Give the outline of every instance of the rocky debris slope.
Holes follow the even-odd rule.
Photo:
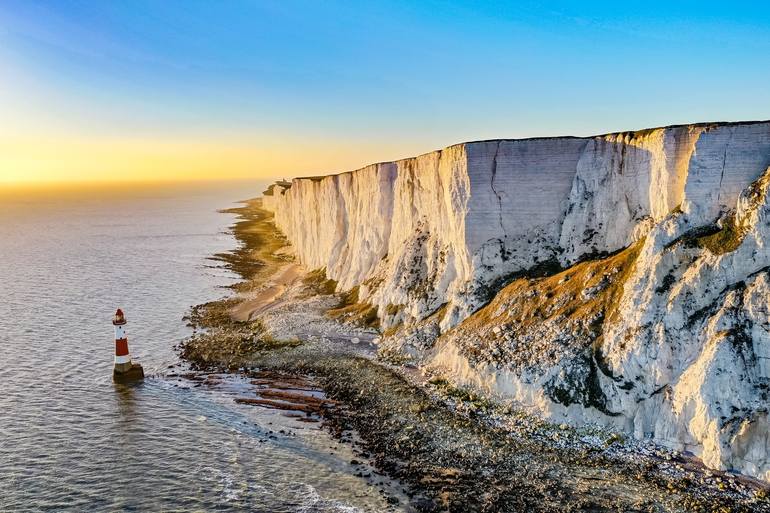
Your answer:
[[[723,213],[716,225],[692,228],[692,216],[698,210],[688,202],[653,228],[645,239],[612,257],[579,264],[545,279],[518,279],[502,290],[494,301],[439,338],[435,351],[426,358],[428,364],[444,368],[457,379],[528,405],[555,420],[574,423],[597,422],[633,433],[638,438],[652,438],[674,449],[698,454],[708,466],[738,471],[770,481],[770,425],[768,421],[770,382],[770,265],[770,200],[767,193],[770,169],[744,191],[733,210]]]
[[[770,164],[770,122],[757,123],[689,125],[584,138],[567,137],[463,143],[410,159],[373,165],[348,173],[280,182],[267,191],[263,206],[275,213],[276,222],[296,249],[298,259],[310,269],[325,268],[328,277],[337,281],[342,291],[362,283],[360,296],[376,306],[386,325],[426,318],[445,303],[450,304],[442,326],[451,327],[484,304],[499,287],[499,282],[514,273],[555,264],[567,266],[589,256],[618,250],[631,245],[687,199],[693,207],[690,218],[695,225],[713,222],[720,212],[734,207],[738,194]],[[398,307],[398,315],[387,315],[388,305]]]
[[[376,165],[340,175],[292,181],[274,186],[263,202],[293,245],[300,261],[310,268],[324,268],[342,291],[358,285],[358,298],[376,307],[389,351],[405,351],[427,365],[443,368],[453,379],[520,402],[549,417],[574,422],[599,422],[700,455],[708,465],[770,479],[770,434],[767,421],[770,350],[768,288],[770,226],[767,219],[766,171],[770,162],[770,122],[688,125],[593,137],[490,141],[462,144],[411,159]]]
[[[187,319],[197,333],[180,346],[180,353],[199,371],[180,375],[198,386],[211,387],[255,408],[278,409],[296,422],[321,420],[338,435],[340,443],[353,443],[358,459],[350,461],[358,476],[372,481],[391,505],[406,502],[416,511],[676,511],[699,512],[714,511],[751,512],[770,511],[767,489],[739,476],[705,470],[685,454],[664,450],[650,440],[635,442],[617,433],[594,426],[572,429],[566,424],[554,424],[466,388],[455,386],[442,376],[419,373],[412,367],[390,367],[374,361],[377,331],[353,326],[349,322],[368,322],[368,310],[356,310],[354,289],[335,295],[335,283],[318,270],[285,280],[287,246],[258,200],[234,210],[240,216],[232,230],[241,244],[228,255],[219,255],[229,268],[251,280],[237,285],[238,296],[196,306]],[[235,315],[276,281],[287,281],[285,290],[255,317]],[[431,347],[444,308],[408,329],[422,333],[423,348]],[[601,265],[590,261],[573,283],[596,281]],[[624,268],[633,255],[619,254],[610,269]],[[400,481],[381,480],[383,471]],[[221,375],[226,368],[241,377]],[[282,431],[263,433],[268,440]],[[612,283],[621,283],[613,271]]]

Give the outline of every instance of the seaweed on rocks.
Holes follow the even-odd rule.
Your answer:
[[[222,213],[236,214],[238,216],[235,223],[231,228],[239,244],[234,250],[216,254],[210,258],[224,263],[226,267],[237,273],[246,281],[239,286],[247,285],[252,281],[270,274],[276,264],[286,262],[287,257],[279,254],[278,250],[287,245],[286,239],[273,225],[273,214],[261,208],[261,199],[252,199],[242,202],[243,206],[222,210]]]
[[[234,301],[230,299],[224,300],[211,302],[193,307],[191,314],[187,317],[189,325],[194,328],[194,334],[179,345],[178,349],[182,358],[189,362],[197,369],[217,369],[222,370],[237,369],[248,363],[249,360],[256,352],[286,347],[294,347],[302,343],[298,340],[283,340],[274,338],[268,333],[260,320],[241,322],[234,320],[228,313]]]
[[[588,445],[560,447],[539,436],[513,436],[481,414],[494,408],[491,402],[477,394],[434,380],[433,386],[441,389],[448,400],[434,393],[397,368],[386,366],[346,345],[329,340],[286,340],[271,334],[270,327],[260,320],[237,322],[228,313],[240,300],[233,297],[194,308],[188,319],[196,334],[181,345],[181,356],[196,366],[242,372],[255,380],[276,372],[282,380],[303,379],[319,387],[336,407],[317,409],[327,427],[343,441],[351,439],[346,435],[354,430],[360,439],[360,450],[369,455],[378,469],[405,485],[413,512],[611,512],[622,511],[655,512],[770,511],[766,498],[735,501],[728,496],[698,490],[686,479],[667,476],[653,460],[641,458],[621,460]],[[260,249],[249,246],[259,240],[272,240],[269,231],[276,229],[264,216],[260,225],[251,225],[252,232],[261,234],[248,240],[235,228],[243,254],[261,254]],[[585,298],[585,302],[599,301],[606,307],[616,286],[602,282],[601,290],[610,289],[599,299]],[[359,304],[353,291],[341,299],[347,306]],[[263,256],[262,276],[275,261]],[[326,289],[320,274],[312,280]],[[247,265],[240,267],[247,276],[252,269]],[[522,434],[538,428],[524,425]],[[594,375],[602,372],[594,362]],[[260,400],[269,406],[270,397]],[[622,271],[611,275],[623,277]]]

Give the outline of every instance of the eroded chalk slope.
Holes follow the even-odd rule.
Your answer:
[[[324,268],[342,291],[358,286],[358,299],[376,306],[389,349],[407,353],[421,363],[442,369],[455,380],[522,403],[551,418],[605,423],[701,455],[707,464],[770,479],[767,420],[769,367],[768,272],[770,265],[766,173],[770,160],[770,122],[690,125],[584,138],[550,138],[466,143],[410,159],[375,165],[340,175],[297,180],[274,187],[264,202],[296,249],[299,260],[311,268]]]

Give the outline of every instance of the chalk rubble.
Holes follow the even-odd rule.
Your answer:
[[[768,419],[770,376],[770,204],[766,191],[770,161],[770,122],[687,125],[582,138],[564,137],[463,143],[413,158],[368,166],[356,171],[277,184],[264,197],[264,204],[295,248],[298,259],[310,269],[324,268],[341,291],[359,286],[359,298],[376,306],[384,328],[403,326],[394,339],[408,347],[410,337],[423,337],[416,350],[423,363],[445,369],[455,381],[516,401],[557,422],[596,422],[699,455],[708,465],[770,480],[770,430]],[[636,245],[641,245],[612,320],[601,324],[600,368],[591,378],[603,405],[554,398],[553,389],[573,386],[585,360],[559,348],[562,358],[525,369],[472,362],[453,336],[466,320],[500,291],[502,281],[516,274],[565,267]],[[687,243],[698,230],[716,231],[728,227],[739,233],[737,244],[721,250]],[[572,328],[544,322],[539,348],[563,347]],[[489,335],[508,345],[516,343],[503,326],[489,326]]]

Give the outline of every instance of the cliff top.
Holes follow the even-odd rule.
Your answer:
[[[725,126],[752,125],[765,123],[770,124],[770,120],[755,120],[751,121],[728,121],[706,122],[683,124],[677,124],[627,131],[612,132],[601,134],[585,136],[573,136],[569,135],[514,138],[487,139],[467,141],[453,144],[444,148],[427,152],[414,157],[408,157],[391,161],[385,161],[377,162],[352,170],[322,175],[304,176],[296,177],[291,180],[309,180],[317,182],[331,176],[339,176],[358,171],[367,167],[395,163],[451,149],[460,146],[472,144],[494,142],[531,141],[563,139],[570,139],[585,140],[615,136],[627,136],[631,138],[646,136],[654,131],[686,127],[697,128],[707,127],[714,128]]]

